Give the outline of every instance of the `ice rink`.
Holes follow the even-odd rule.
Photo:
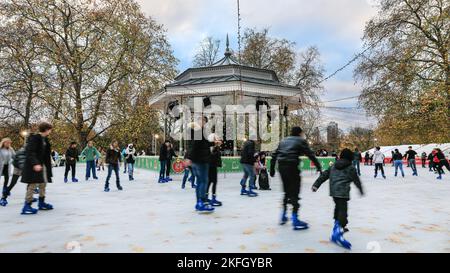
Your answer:
[[[318,253],[323,252],[348,252],[328,242],[333,223],[332,215],[334,204],[328,194],[328,183],[324,184],[318,193],[312,193],[310,188],[317,175],[309,172],[303,173],[300,218],[310,224],[310,229],[305,231],[293,231],[290,225],[278,226],[282,193],[278,176],[271,180],[272,191],[261,192],[258,198],[243,197],[239,195],[240,174],[219,175],[218,197],[225,204],[212,215],[200,215],[194,211],[195,197],[193,189],[180,190],[181,177],[177,176],[172,183],[158,185],[155,173],[141,170],[136,171],[134,182],[129,182],[126,174],[121,174],[123,192],[117,191],[113,182],[109,193],[103,192],[106,172],[99,172],[100,181],[63,184],[63,167],[54,169],[54,183],[48,186],[47,201],[55,206],[55,210],[28,216],[20,215],[26,185],[19,183],[13,191],[8,207],[0,207],[0,252],[227,252],[294,252]],[[450,252],[450,174],[445,175],[442,181],[435,180],[435,175],[419,167],[419,177],[411,177],[411,170],[406,168],[406,178],[394,178],[392,168],[387,166],[387,180],[373,178],[373,167],[362,167],[362,181],[367,194],[362,199],[354,186],[352,190],[352,199],[349,204],[349,233],[345,236],[353,245],[353,252]],[[78,165],[78,178],[84,178],[84,165]]]

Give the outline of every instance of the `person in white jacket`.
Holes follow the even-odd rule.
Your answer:
[[[386,179],[383,166],[385,158],[384,154],[380,151],[381,148],[377,146],[373,156],[373,162],[375,165],[375,173],[374,178],[377,178],[378,172],[378,170],[380,170],[383,178]]]

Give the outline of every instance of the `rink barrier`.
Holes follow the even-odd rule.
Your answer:
[[[218,169],[218,173],[238,173],[243,172],[242,164],[241,166],[240,161],[240,157],[222,157],[222,167]],[[135,167],[139,169],[143,169],[156,172],[159,172],[160,166],[159,158],[154,156],[141,156],[136,159]],[[184,170],[183,158],[178,158],[172,162],[171,173],[175,173],[181,174]],[[300,169],[304,171],[314,170],[316,168],[309,159],[305,157],[301,157],[301,161],[299,165]],[[322,169],[326,169],[336,160],[332,157],[318,158],[318,159],[322,166]],[[269,156],[266,161],[267,161],[267,166],[271,166],[270,165],[271,158]]]

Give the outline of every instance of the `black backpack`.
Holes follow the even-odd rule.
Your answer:
[[[260,190],[270,190],[269,180],[269,176],[268,175],[267,170],[263,169],[265,170],[261,170],[258,181]]]
[[[13,160],[13,166],[18,169],[23,170],[25,164],[26,158],[26,152],[25,147],[23,147],[17,151]]]

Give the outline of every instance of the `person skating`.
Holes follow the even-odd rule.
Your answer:
[[[182,181],[182,189],[185,189],[186,182],[187,180],[191,182],[191,186],[193,189],[196,188],[195,181],[195,176],[193,173],[192,166],[190,166],[187,164],[186,164],[188,157],[188,151],[185,151],[184,160],[185,170],[184,168],[184,173]],[[189,175],[189,174],[191,174],[190,178]]]
[[[375,151],[373,155],[373,162],[375,165],[375,173],[374,178],[377,178],[378,174],[378,170],[380,170],[383,178],[386,179],[386,178],[383,166],[385,158],[384,154],[380,151],[381,149],[380,147],[376,147]]]
[[[450,171],[450,167],[449,163],[445,157],[444,153],[438,148],[437,148],[432,152],[434,152],[434,156],[433,160],[435,165],[438,172],[438,176],[437,178],[438,180],[442,180],[442,174],[444,173],[443,169],[444,165],[448,171]]]
[[[167,151],[166,170],[166,176],[165,180],[168,182],[172,181],[174,180],[170,177],[170,173],[172,168],[172,161],[174,157],[176,158],[177,156],[174,151],[173,146],[170,142],[167,142]]]
[[[427,155],[426,152],[424,152],[421,154],[421,158],[422,168],[426,168]]]
[[[360,165],[361,159],[362,161],[362,157],[361,153],[358,148],[355,148],[355,150],[353,154],[354,155],[352,163],[355,168],[357,171],[358,176],[361,176]]]
[[[106,153],[104,149],[104,148],[101,147],[99,150],[100,156],[97,161],[97,171],[102,171],[100,170],[104,171],[105,169],[105,161]]]
[[[256,161],[254,156],[256,152],[256,144],[254,140],[251,140],[255,137],[250,137],[250,140],[246,141],[243,146],[240,162],[243,168],[244,173],[243,177],[240,182],[241,188],[241,195],[246,195],[250,197],[255,197],[259,195],[252,190],[256,189],[256,184],[256,179],[255,166],[254,165]],[[249,189],[247,192],[246,188],[247,180],[249,180]]]
[[[129,144],[126,151],[125,160],[128,166],[128,171],[129,181],[134,181],[134,165],[136,161],[137,154],[133,144]]]
[[[210,204],[215,207],[217,207],[222,206],[222,202],[220,202],[217,198],[217,194],[218,172],[218,168],[222,168],[222,163],[221,152],[220,148],[222,144],[222,142],[218,140],[217,140],[211,150],[211,158],[210,162],[208,175],[209,177],[208,190],[208,194],[210,190],[211,191],[212,197],[210,200]]]
[[[12,171],[12,166],[13,160],[15,156],[15,152],[13,148],[12,147],[12,142],[10,138],[5,138],[1,140],[0,145],[0,180],[2,176],[4,177],[4,181],[2,193],[2,197],[8,194],[8,186],[10,175]],[[4,203],[4,201],[1,202]]]
[[[15,153],[14,149],[12,147],[12,142],[10,138],[5,138],[1,140],[0,145],[0,179],[3,175],[4,181],[2,193],[6,192],[7,191],[10,175],[12,171],[12,164]]]
[[[260,152],[259,155],[259,159],[258,163],[259,167],[259,174],[258,178],[259,190],[271,190],[269,181],[269,177],[267,169],[266,160],[266,153],[264,152]]]
[[[416,158],[417,152],[412,149],[412,146],[409,146],[408,149],[409,150],[405,153],[404,158],[406,158],[408,162],[409,168],[410,166],[413,172],[413,176],[418,176],[416,164]]]
[[[433,161],[434,157],[433,151],[431,152],[430,152],[427,158],[429,165],[429,172],[434,172],[438,171],[436,169]]]
[[[351,249],[351,243],[344,239],[343,234],[349,230],[346,227],[348,223],[348,202],[350,198],[351,183],[354,183],[360,192],[361,195],[364,195],[363,187],[354,167],[351,163],[354,157],[352,151],[349,149],[344,149],[340,155],[340,159],[328,170],[322,173],[321,175],[312,186],[312,191],[316,192],[325,181],[330,180],[330,195],[333,199],[335,204],[334,215],[334,225],[331,237],[332,242],[347,249]]]
[[[121,157],[124,159],[126,155],[126,149],[128,148],[124,147],[121,152]],[[127,173],[127,169],[128,165],[126,161],[127,160],[123,160],[124,164],[124,172],[122,173],[126,174]]]
[[[369,161],[370,157],[369,152],[366,152],[365,154],[364,161],[364,165],[367,166],[369,165]]]
[[[92,171],[92,175],[93,179],[98,180],[98,178],[96,174],[96,158],[101,156],[97,149],[94,146],[93,141],[89,141],[88,144],[83,151],[82,151],[80,156],[85,157],[86,161],[86,181],[88,181],[90,177]]]
[[[38,126],[39,133],[30,136],[26,145],[26,157],[24,167],[22,171],[22,177],[21,182],[28,184],[26,191],[25,203],[21,213],[25,215],[32,214],[36,214],[39,210],[32,208],[33,194],[38,187],[39,189],[39,196],[38,209],[44,211],[53,210],[53,206],[45,202],[46,194],[46,188],[47,184],[52,182],[51,146],[48,137],[51,133],[53,128],[52,124],[45,122],[41,122]]]
[[[122,192],[123,189],[120,184],[120,180],[119,171],[120,163],[122,159],[120,150],[118,142],[114,140],[111,144],[110,148],[107,150],[106,157],[106,162],[108,165],[108,173],[105,184],[104,190],[105,192],[109,192],[110,191],[109,184],[110,179],[112,175],[113,170],[114,171],[116,178],[116,185],[118,190]]]
[[[402,177],[406,177],[405,176],[403,168],[403,155],[399,152],[398,148],[397,150],[396,148],[392,158],[394,163],[395,171],[395,177],[397,177],[398,173],[398,169],[400,169],[402,176]]]
[[[299,171],[300,156],[305,155],[313,162],[316,167],[318,172],[321,172],[322,166],[316,157],[303,136],[301,127],[293,127],[291,131],[291,135],[280,142],[277,149],[273,152],[270,167],[270,176],[274,178],[275,172],[275,165],[278,163],[279,172],[282,180],[284,192],[283,207],[281,220],[280,224],[283,225],[288,221],[287,214],[287,205],[290,204],[293,206],[292,215],[292,222],[294,230],[300,230],[307,229],[308,225],[306,222],[300,221],[298,216],[299,204],[299,197],[301,182],[300,169]]]
[[[168,182],[166,179],[166,172],[168,153],[168,146],[167,146],[169,142],[165,142],[161,145],[160,149],[159,158],[160,166],[160,170],[158,183],[164,183]]]
[[[64,182],[67,183],[68,181],[68,176],[69,170],[71,170],[72,180],[75,183],[79,181],[76,177],[76,165],[78,160],[79,162],[79,152],[77,148],[77,144],[76,142],[72,142],[69,147],[66,151],[65,156],[66,160],[65,161],[65,165]]]
[[[196,190],[196,202],[195,209],[200,212],[205,212],[209,213],[214,211],[216,209],[209,204],[208,205],[207,191],[209,176],[209,166],[211,158],[211,152],[210,148],[214,145],[204,135],[205,126],[208,120],[205,116],[199,119],[198,123],[191,124],[191,139],[188,143],[189,145],[186,164],[192,166],[193,172],[196,178],[197,185]]]
[[[21,148],[15,153],[15,155],[12,164],[14,168],[13,171],[13,175],[11,181],[8,186],[5,192],[4,190],[3,193],[1,200],[0,198],[0,206],[5,206],[8,204],[7,199],[9,197],[12,190],[17,183],[19,179],[22,174],[22,170],[24,167],[25,161],[26,159],[25,146]],[[33,202],[37,202],[37,199],[33,198]]]

